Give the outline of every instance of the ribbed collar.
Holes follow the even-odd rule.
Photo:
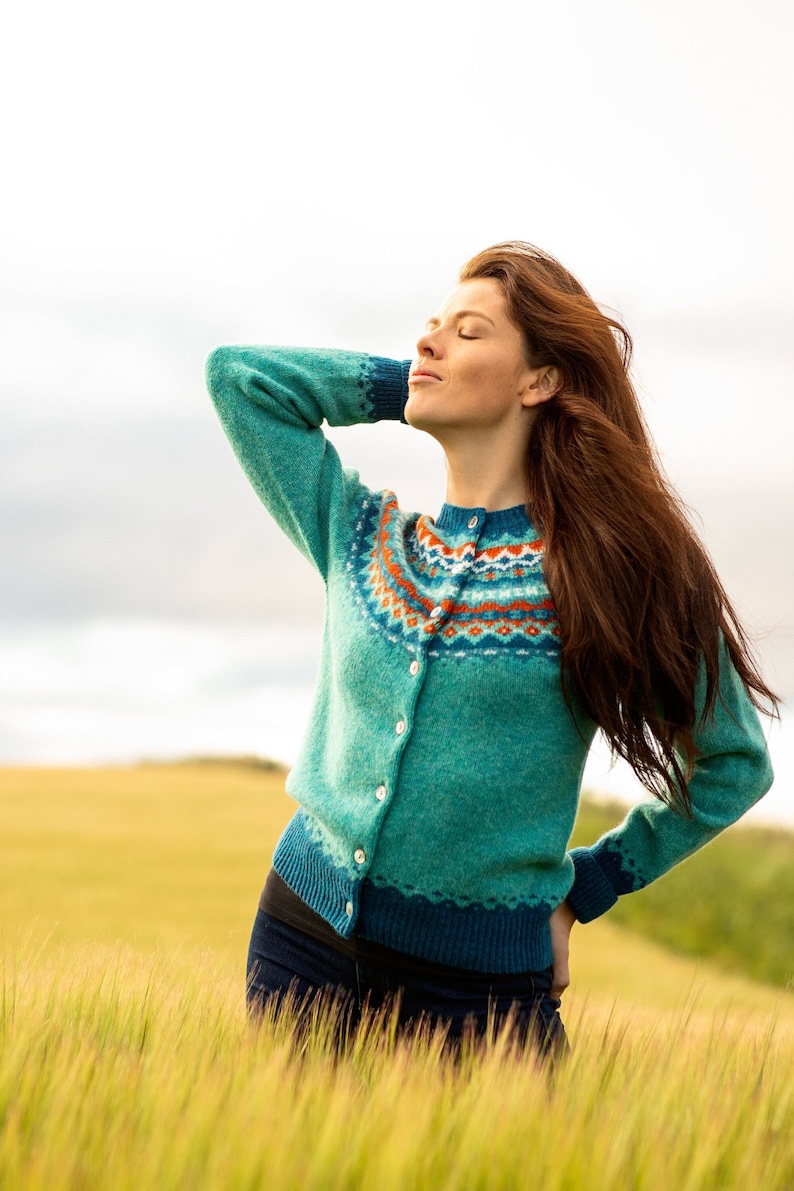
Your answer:
[[[485,533],[497,535],[506,534],[526,535],[526,531],[531,525],[524,505],[517,505],[506,509],[487,511],[483,508],[466,508],[444,503],[435,523],[436,528],[451,533],[463,533],[471,536],[472,528],[469,523],[473,517],[477,517],[478,523],[474,529],[481,535]]]

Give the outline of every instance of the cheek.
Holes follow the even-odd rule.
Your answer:
[[[499,391],[503,387],[504,379],[504,368],[503,361],[498,357],[490,357],[480,356],[461,363],[456,370],[456,379],[460,384],[477,388],[480,393],[491,393]]]
[[[498,356],[486,361],[480,361],[476,370],[472,372],[471,383],[475,385],[483,403],[492,404],[500,404],[514,394],[515,390],[514,376],[511,371],[505,364],[503,357]]]

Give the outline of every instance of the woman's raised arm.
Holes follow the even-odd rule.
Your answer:
[[[207,360],[207,384],[228,439],[256,492],[280,526],[323,576],[327,575],[329,528],[335,513],[343,510],[360,486],[357,473],[343,469],[339,457],[320,429],[323,420],[335,426],[400,418],[407,395],[407,377],[410,363],[332,349],[233,346],[216,348]]]

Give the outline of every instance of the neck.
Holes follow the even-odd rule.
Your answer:
[[[448,441],[443,443],[448,465],[446,500],[448,504],[468,508],[484,508],[488,511],[495,511],[526,503],[526,487],[524,450],[512,450],[506,459],[503,443],[493,444],[482,438],[475,440],[468,434],[463,441]]]

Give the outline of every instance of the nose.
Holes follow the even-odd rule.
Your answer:
[[[438,329],[435,328],[431,331],[425,332],[417,341],[417,351],[419,356],[431,359],[436,359],[440,358],[442,351],[441,340],[437,336]]]

